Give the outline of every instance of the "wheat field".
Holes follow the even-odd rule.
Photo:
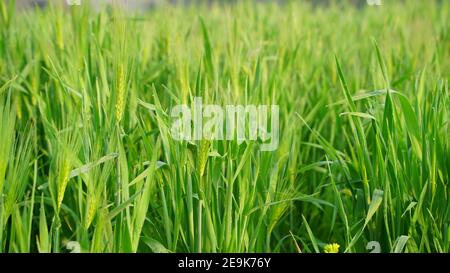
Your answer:
[[[12,0],[0,2],[0,252],[347,252],[450,252],[450,147],[449,143],[450,97],[448,86],[450,75],[450,3],[446,1],[385,1],[382,6],[355,6],[345,1],[315,6],[308,1],[211,3],[183,5],[162,4],[148,10],[124,11],[114,6],[93,10],[86,4],[75,6],[51,5],[45,8],[18,9]],[[191,106],[195,97],[201,97],[205,103],[220,105],[279,105],[279,146],[273,151],[262,151],[260,140],[175,140],[171,133],[171,108],[181,104]]]

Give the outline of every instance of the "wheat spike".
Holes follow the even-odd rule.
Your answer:
[[[64,48],[64,41],[63,37],[62,20],[63,19],[59,18],[56,21],[56,41],[58,49],[62,51]]]
[[[22,112],[22,104],[20,96],[17,96],[15,103],[16,111],[18,120],[22,120],[23,113]]]
[[[86,222],[86,228],[88,228],[91,224],[94,218],[96,211],[96,201],[94,197],[90,197],[87,203],[88,208]]]
[[[210,142],[207,140],[203,140],[200,142],[199,157],[199,173],[201,178],[204,174],[205,169],[208,157],[210,145]]]
[[[2,1],[2,3],[0,3],[0,7],[3,23],[4,23],[6,27],[7,26],[9,25],[9,19],[7,7],[5,2]]]
[[[117,86],[116,84],[117,90],[117,95],[115,108],[116,112],[115,111],[117,123],[118,122],[122,121],[123,114],[125,91],[125,75],[124,66],[120,65],[118,69],[117,82]]]
[[[58,190],[57,197],[58,205],[58,209],[60,208],[62,203],[67,185],[69,180],[70,168],[70,167],[67,161],[64,161],[58,179]]]

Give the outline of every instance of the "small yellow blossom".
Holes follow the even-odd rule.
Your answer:
[[[339,253],[339,251],[340,245],[335,243],[331,243],[333,244],[329,244],[325,245],[324,250],[325,253]]]

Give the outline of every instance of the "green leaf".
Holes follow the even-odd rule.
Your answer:
[[[376,120],[374,119],[376,118],[371,115],[366,113],[358,112],[344,112],[339,115],[340,116],[348,115],[355,116],[363,118],[371,119]]]
[[[382,202],[384,192],[381,190],[376,189],[373,194],[371,203],[370,203],[369,207],[365,220],[365,224],[366,226],[378,209]]]
[[[166,248],[166,247],[156,240],[148,237],[143,236],[145,237],[142,237],[142,241],[151,249],[153,253],[171,253],[171,251]]]
[[[40,211],[39,222],[39,237],[37,243],[39,252],[42,253],[50,253],[50,244],[49,233],[47,225],[45,209],[43,196],[42,194],[41,201]]]
[[[315,237],[307,221],[303,215],[302,214],[303,223],[304,223],[308,234],[313,245],[313,247],[316,253],[320,253],[320,251]]]
[[[394,245],[392,252],[393,253],[402,253],[404,249],[409,238],[408,236],[401,235],[395,242]]]

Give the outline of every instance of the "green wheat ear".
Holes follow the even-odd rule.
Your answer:
[[[56,42],[57,46],[60,51],[64,50],[64,43],[63,30],[63,26],[62,19],[60,16],[56,21]]]
[[[116,85],[117,95],[115,109],[116,122],[120,123],[123,117],[125,94],[125,77],[124,64],[120,64],[117,73],[117,81]]]
[[[88,196],[87,207],[86,220],[85,227],[88,228],[91,224],[93,220],[96,213],[96,207],[97,205],[96,198],[91,196],[89,198]]]
[[[9,25],[9,19],[8,12],[5,0],[0,3],[1,18],[4,25],[7,26]]]
[[[58,180],[58,191],[57,195],[58,209],[60,209],[62,202],[64,198],[65,190],[66,190],[69,179],[70,170],[70,166],[67,160],[65,160],[62,165],[59,175]]]
[[[206,165],[208,158],[209,151],[210,145],[210,141],[208,140],[201,140],[200,143],[198,154],[198,169],[200,177],[203,177],[205,170]]]

